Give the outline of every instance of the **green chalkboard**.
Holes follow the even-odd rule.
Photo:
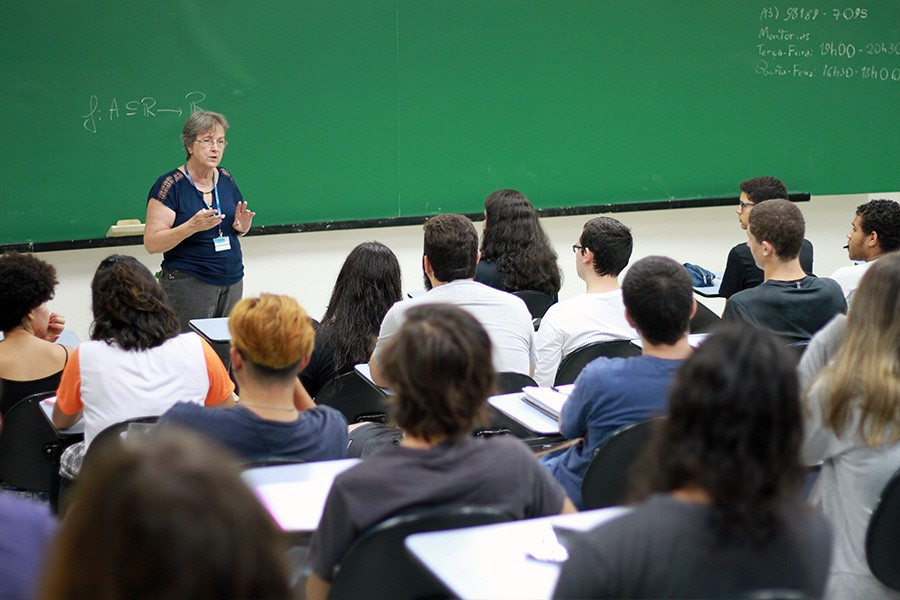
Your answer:
[[[900,190],[900,1],[770,3],[740,0],[225,0],[210,2],[181,0],[69,2],[49,0],[10,7],[1,23],[0,112],[4,123],[0,159],[5,210],[0,213],[0,244],[100,239],[117,219],[144,217],[146,194],[157,177],[184,160],[179,130],[193,106],[224,112],[232,123],[224,166],[230,169],[262,225],[389,219],[448,211],[479,212],[485,195],[501,186],[522,189],[538,207],[571,207],[736,195],[739,180],[766,173],[780,176],[791,190],[823,194]]]

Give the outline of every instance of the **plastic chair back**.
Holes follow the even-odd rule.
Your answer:
[[[865,545],[867,563],[874,576],[884,585],[900,592],[900,469],[898,469],[886,485],[874,510],[867,529]]]
[[[21,400],[5,413],[0,431],[0,481],[10,486],[26,491],[49,493],[56,491],[55,484],[58,480],[59,462],[63,444],[57,431],[44,413],[40,403],[46,398],[55,396],[55,391],[32,394]],[[78,439],[74,438],[70,441],[74,443]]]
[[[557,371],[554,385],[561,385],[573,383],[587,364],[599,357],[631,357],[640,355],[642,351],[629,340],[615,340],[591,343],[573,351],[563,358]]]
[[[604,508],[622,504],[629,490],[630,476],[629,470],[634,461],[645,449],[655,429],[664,417],[660,417],[625,426],[614,432],[595,452],[582,480],[582,501],[585,510]]]
[[[366,381],[355,370],[341,375],[324,385],[314,399],[317,404],[333,407],[342,413],[349,424],[365,421],[386,422],[387,405],[385,399],[385,394]]]
[[[522,299],[525,303],[533,319],[541,319],[547,311],[556,301],[555,297],[540,291],[534,290],[524,290],[511,293],[516,296]]]
[[[496,509],[463,507],[459,508],[442,508],[394,517],[374,526],[359,537],[345,554],[338,569],[331,589],[330,598],[341,599],[359,598],[396,600],[430,598],[448,598],[452,594],[410,556],[404,546],[405,537],[414,533],[445,530],[504,522],[512,519]]]

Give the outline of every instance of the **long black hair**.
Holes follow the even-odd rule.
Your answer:
[[[355,247],[348,255],[338,275],[329,303],[316,335],[327,335],[334,350],[336,373],[340,373],[358,363],[367,362],[373,349],[381,323],[387,311],[402,296],[400,267],[396,255],[386,246],[378,242],[365,242]]]
[[[796,498],[796,487],[800,477],[799,452],[802,434],[802,416],[795,359],[783,343],[770,333],[745,325],[723,327],[710,336],[679,369],[672,387],[668,419],[663,422],[650,452],[645,491],[671,492],[683,488],[698,488],[707,493],[714,509],[712,527],[724,540],[742,539],[761,545],[772,539],[783,526],[783,507]]]
[[[503,189],[490,194],[485,201],[486,224],[481,247],[481,259],[493,263],[501,275],[504,288],[509,291],[538,290],[553,296],[557,294],[561,286],[561,274],[557,261],[557,255],[541,225],[537,214],[530,202],[522,193],[515,190]]]

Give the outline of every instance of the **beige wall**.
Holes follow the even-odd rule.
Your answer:
[[[243,241],[245,264],[245,296],[267,291],[295,296],[314,318],[319,318],[325,310],[334,280],[347,253],[359,242],[376,240],[386,244],[396,253],[401,263],[404,291],[422,289],[421,259],[422,243],[421,225],[401,227],[246,237]],[[746,235],[739,227],[734,207],[716,207],[632,212],[610,214],[631,227],[635,240],[633,260],[652,254],[668,255],[679,261],[697,263],[715,272],[724,269],[727,252],[733,245],[746,240]],[[41,253],[41,257],[56,266],[60,282],[51,309],[66,316],[68,326],[82,339],[87,339],[90,322],[90,281],[99,260],[115,252],[134,255],[155,272],[159,267],[161,256],[148,254],[141,245]],[[821,196],[799,204],[807,220],[807,235],[815,249],[815,274],[827,276],[839,267],[849,264],[843,245],[856,206],[874,197],[900,199],[900,193],[863,195]],[[567,298],[583,291],[583,285],[575,273],[571,245],[576,242],[582,226],[592,215],[545,218],[543,224],[557,251],[564,276],[560,298]],[[725,305],[722,299],[702,300],[719,314]]]

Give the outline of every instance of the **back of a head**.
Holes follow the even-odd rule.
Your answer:
[[[648,256],[633,264],[625,275],[622,286],[623,302],[640,335],[652,344],[673,345],[686,335],[690,327],[690,321],[694,303],[691,278],[685,267],[670,258],[661,256]]]
[[[877,231],[878,246],[883,254],[900,250],[900,202],[884,199],[874,199],[857,207],[856,213],[860,218],[863,232],[867,235]]]
[[[11,252],[0,255],[0,331],[7,332],[18,326],[31,311],[53,298],[57,281],[55,268],[32,254]]]
[[[380,363],[384,376],[395,393],[392,399],[392,415],[398,426],[409,433],[429,440],[443,438],[457,439],[467,434],[483,419],[487,398],[492,392],[495,380],[490,339],[481,324],[468,312],[450,304],[427,304],[412,308],[405,313],[405,320],[398,333],[390,340],[381,357]]]
[[[449,282],[460,279],[474,278],[478,252],[478,236],[474,226],[467,217],[457,214],[441,214],[431,218],[424,224],[424,254],[428,257],[437,279],[442,282]]]
[[[123,255],[112,255],[100,262],[91,284],[92,294],[92,307],[94,319],[91,329],[91,339],[115,343],[127,350],[143,350],[161,345],[165,341],[178,335],[180,331],[179,321],[164,292],[151,272],[134,257]]]
[[[172,430],[153,435],[132,437],[123,444],[113,444],[99,450],[81,475],[50,560],[43,597],[55,600],[71,598],[139,599],[172,598],[285,598],[290,597],[283,534],[241,478],[239,472],[224,450],[183,430]]]
[[[742,181],[739,185],[740,190],[745,193],[753,203],[758,204],[771,199],[788,199],[788,192],[784,184],[776,178],[771,176],[761,176]]]
[[[257,298],[244,298],[236,304],[229,315],[229,327],[232,345],[251,366],[250,373],[258,379],[286,382],[296,377],[301,362],[312,354],[315,337],[308,315],[300,304],[291,297],[264,293]]]
[[[618,220],[610,217],[597,217],[587,222],[584,226],[580,239],[580,244],[593,252],[593,269],[599,276],[618,276],[627,265],[633,251],[633,239],[630,229]]]
[[[760,243],[767,242],[771,243],[780,260],[785,261],[793,260],[799,256],[805,234],[805,221],[799,208],[792,202],[782,199],[773,199],[755,207],[749,216],[749,232]]]
[[[745,324],[724,326],[708,337],[679,369],[671,390],[668,418],[661,430],[654,456],[658,464],[656,488],[662,492],[687,487],[698,487],[706,492],[717,509],[715,529],[726,537],[733,535],[760,542],[770,540],[779,527],[779,506],[794,494],[799,472],[799,453],[802,431],[802,420],[795,360],[781,341],[772,334]]]

